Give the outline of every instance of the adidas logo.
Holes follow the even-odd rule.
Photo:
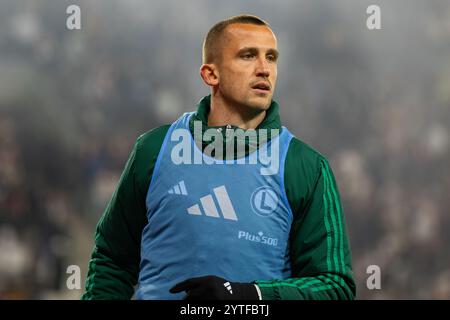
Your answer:
[[[227,282],[223,284],[227,289],[231,295],[232,294],[233,294],[230,282]]]
[[[168,191],[169,194],[186,195],[188,195],[184,181],[185,180],[182,180]]]
[[[224,185],[213,189],[214,194],[223,216],[225,219],[238,221],[238,220],[234,209],[226,189]],[[200,198],[201,206],[206,216],[218,218],[220,217],[216,206],[213,198],[211,194],[210,194]],[[195,204],[187,209],[188,214],[195,215],[202,215],[199,204]]]

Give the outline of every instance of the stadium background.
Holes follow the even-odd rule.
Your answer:
[[[198,76],[202,40],[209,27],[218,20],[241,13],[256,14],[269,21],[278,37],[281,55],[276,98],[280,104],[282,121],[299,137],[329,158],[340,188],[352,248],[358,299],[450,299],[450,196],[450,2],[444,0],[420,1],[315,0],[251,1],[100,0],[96,1],[8,0],[0,2],[0,299],[78,299],[83,290],[68,290],[66,268],[70,265],[80,265],[83,285],[92,246],[94,228],[113,191],[135,139],[142,133],[159,125],[172,122],[180,113],[192,110],[199,99],[209,92]],[[371,3],[381,6],[382,29],[371,31],[366,28],[366,9]],[[67,30],[66,9],[71,3],[81,6],[81,30]],[[368,290],[366,267],[377,264],[381,269],[381,290]]]

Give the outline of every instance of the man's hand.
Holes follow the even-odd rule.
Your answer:
[[[211,275],[207,276],[192,278],[182,281],[175,285],[170,289],[170,293],[178,293],[184,291],[188,292],[184,300],[258,300],[258,294],[254,284],[248,283],[231,282],[216,276]]]

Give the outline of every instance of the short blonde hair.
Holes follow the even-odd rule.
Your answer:
[[[242,14],[243,15],[234,16],[216,23],[209,31],[206,36],[203,43],[202,54],[202,63],[211,63],[216,59],[217,53],[220,49],[220,44],[223,33],[227,26],[234,24],[240,23],[245,24],[251,24],[265,26],[270,27],[268,23],[262,19],[254,15]]]

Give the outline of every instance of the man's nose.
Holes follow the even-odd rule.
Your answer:
[[[263,57],[258,59],[256,69],[256,76],[267,77],[270,75],[270,71],[269,64],[265,57]]]

